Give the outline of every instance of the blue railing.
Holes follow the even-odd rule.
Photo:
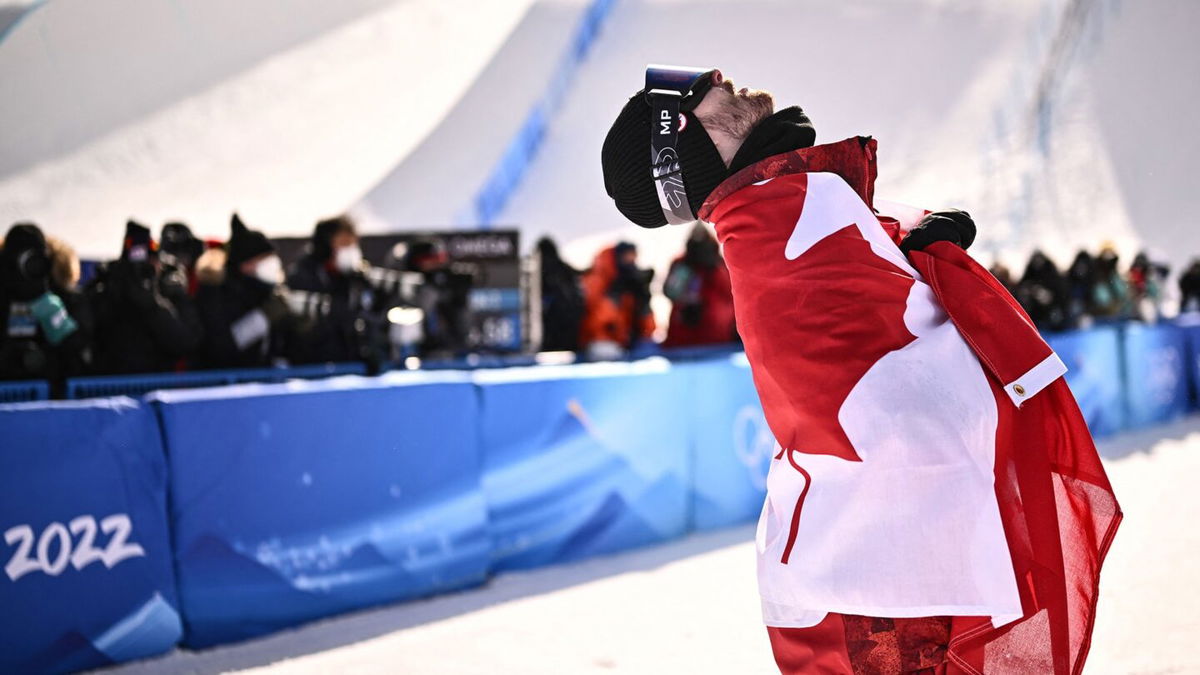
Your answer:
[[[0,382],[0,403],[7,403],[44,400],[49,398],[49,387],[47,382],[38,380],[32,381]]]

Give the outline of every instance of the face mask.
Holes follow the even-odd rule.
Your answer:
[[[281,259],[276,255],[271,255],[258,262],[254,269],[254,276],[262,282],[270,284],[278,284],[284,282],[284,274]]]
[[[360,247],[355,245],[338,248],[335,254],[335,267],[340,271],[346,273],[358,271],[361,267],[363,258]]]

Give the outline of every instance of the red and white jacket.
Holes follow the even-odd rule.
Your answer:
[[[968,672],[991,671],[1078,673],[1090,638],[1100,566],[1121,515],[1081,415],[1062,377],[1065,367],[1004,288],[961,249],[941,242],[905,257],[897,246],[903,223],[920,218],[922,210],[875,211],[876,141],[861,137],[770,157],[731,176],[708,197],[699,216],[715,226],[731,276],[736,317],[766,418],[778,445],[757,536],[759,584],[765,622],[772,627],[813,626],[829,612],[885,617],[970,616],[990,618],[953,637],[949,657]]]

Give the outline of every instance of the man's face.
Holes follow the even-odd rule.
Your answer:
[[[344,229],[336,232],[332,237],[330,241],[331,248],[335,251],[339,249],[358,245],[358,236],[353,230]]]
[[[774,113],[774,99],[770,92],[756,89],[736,88],[732,80],[725,79],[719,83],[715,83],[693,111],[709,134],[727,166],[750,132],[763,120]]]

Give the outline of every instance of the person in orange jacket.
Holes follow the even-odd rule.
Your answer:
[[[584,275],[582,280],[586,310],[581,326],[580,349],[595,358],[617,358],[652,336],[656,326],[649,304],[650,296],[649,285],[653,271],[637,268],[637,249],[632,243],[621,242],[599,252],[591,268]]]

